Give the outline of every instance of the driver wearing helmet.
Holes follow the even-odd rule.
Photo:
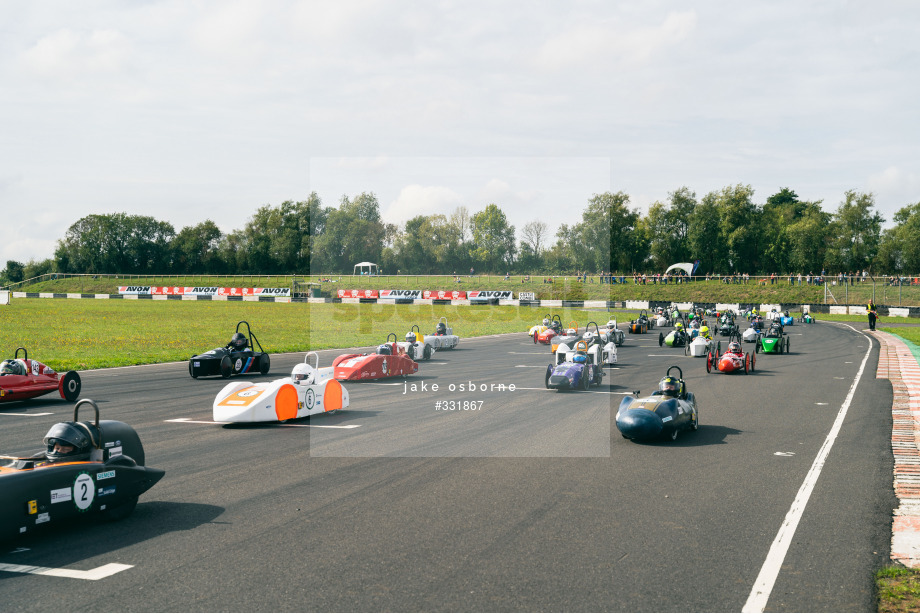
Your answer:
[[[436,330],[436,336],[444,336],[447,334],[446,327],[445,323],[441,322],[440,321],[437,325]]]
[[[583,364],[587,362],[587,354],[584,350],[580,350],[575,353],[573,358],[573,362]]]
[[[386,343],[379,345],[376,353],[379,355],[392,355],[392,351],[390,345]]]
[[[46,449],[45,457],[50,464],[57,463],[82,461],[89,460],[92,449],[91,437],[87,427],[81,423],[69,422],[55,423],[43,439]]]
[[[312,384],[314,379],[312,366],[306,363],[300,363],[295,365],[291,374],[291,379],[295,385],[308,385]]]
[[[23,376],[26,375],[26,370],[20,361],[13,359],[8,359],[0,363],[0,375],[19,375]]]
[[[236,332],[231,339],[231,340],[226,347],[234,351],[242,351],[246,349],[248,345],[248,341],[244,335],[240,332]]]
[[[544,318],[542,322],[542,326],[549,328],[551,323],[550,319],[546,318]]]
[[[711,339],[711,335],[710,332],[709,327],[704,325],[700,328],[699,335],[708,339]]]
[[[741,354],[742,352],[741,344],[736,341],[729,343],[728,353]]]
[[[679,397],[680,393],[680,382],[676,377],[668,376],[661,379],[659,385],[659,391],[661,394],[675,398]]]
[[[407,342],[411,344],[415,344],[417,340],[417,336],[414,331],[411,331],[407,333],[405,338]]]

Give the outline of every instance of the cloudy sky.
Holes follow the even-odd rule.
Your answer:
[[[889,220],[901,206],[920,201],[920,4],[913,1],[630,2],[586,1],[563,2],[199,0],[5,0],[0,3],[0,231],[0,262],[48,258],[69,226],[86,214],[121,212],[150,215],[181,228],[211,218],[225,231],[241,228],[257,206],[304,199],[313,190],[331,207],[344,195],[375,192],[386,221],[398,222],[420,213],[449,212],[463,204],[473,213],[495,201],[518,227],[540,217],[555,231],[559,223],[575,221],[593,193],[624,190],[640,210],[683,185],[699,196],[735,183],[752,184],[759,203],[783,186],[834,211],[848,189],[874,192],[879,211]]]

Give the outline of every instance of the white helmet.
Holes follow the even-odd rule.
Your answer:
[[[405,338],[407,342],[411,343],[412,344],[416,343],[417,337],[417,335],[412,331],[411,331],[407,333]]]
[[[314,379],[314,370],[312,366],[306,363],[299,363],[292,369],[291,378],[296,385],[309,385],[313,383]]]

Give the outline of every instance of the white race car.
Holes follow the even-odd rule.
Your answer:
[[[751,327],[742,332],[742,338],[744,342],[757,342],[762,334],[764,334],[762,330]]]
[[[604,333],[607,337],[607,341],[612,341],[617,346],[621,346],[625,341],[625,331],[619,329],[616,319],[607,321]]]
[[[459,343],[459,337],[452,333],[452,328],[447,326],[447,321],[446,317],[441,317],[436,327],[436,332],[432,335],[422,336],[418,335],[418,341],[424,341],[430,343],[435,350],[454,349]]]
[[[217,395],[213,404],[213,419],[217,422],[254,422],[285,421],[325,412],[331,413],[349,406],[349,396],[347,390],[333,377],[334,367],[318,368],[319,356],[314,352],[308,352],[303,363],[295,364],[290,377],[279,379],[266,383],[236,382],[226,385]],[[315,365],[309,365],[309,355],[316,357]]]
[[[586,328],[586,332],[570,346],[563,342],[556,349],[556,364],[567,361],[571,363],[576,352],[576,348],[581,342],[585,342],[588,354],[591,359],[591,363],[597,365],[612,365],[617,364],[617,348],[615,343],[609,339],[608,334],[600,332],[596,323],[590,322],[588,326],[592,324],[596,327],[593,332]]]
[[[685,353],[688,355],[698,357],[707,355],[715,346],[712,339],[703,334],[699,334],[691,340],[692,341],[685,346]]]
[[[427,340],[421,333],[417,325],[413,325],[411,330],[407,333],[405,342],[397,342],[397,346],[403,350],[413,361],[428,360],[433,356],[436,350],[430,339],[430,335]]]

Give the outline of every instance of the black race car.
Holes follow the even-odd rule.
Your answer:
[[[263,349],[259,341],[251,331],[248,322],[242,321],[237,324],[236,331],[231,340],[225,347],[218,348],[193,357],[189,360],[189,372],[192,378],[217,375],[227,378],[235,374],[242,374],[257,371],[263,375],[268,373],[270,368],[270,357]],[[241,325],[245,325],[247,334],[245,336],[240,330]]]
[[[57,423],[48,432],[44,439],[47,451],[27,457],[0,456],[0,541],[17,537],[52,523],[56,525],[65,519],[92,517],[99,514],[111,520],[120,520],[133,512],[140,496],[160,480],[166,471],[145,466],[145,453],[139,437],[133,428],[122,422],[111,420],[99,421],[99,408],[92,400],[84,399],[75,404],[73,421]],[[78,422],[79,406],[90,404],[95,409],[95,422]]]

